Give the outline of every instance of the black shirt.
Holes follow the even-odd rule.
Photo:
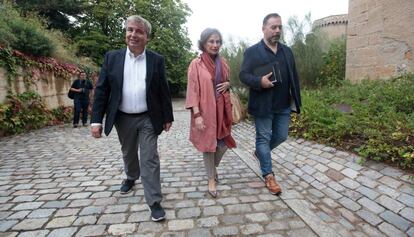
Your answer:
[[[264,43],[266,52],[268,59],[272,62],[276,61],[279,66],[280,76],[281,74],[282,82],[280,83],[276,83],[272,89],[271,87],[272,93],[272,101],[275,103],[272,103],[272,111],[275,112],[284,109],[288,108],[290,106],[290,102],[289,85],[290,83],[288,70],[283,49],[278,43],[277,48],[276,54],[266,45]],[[277,68],[274,69],[277,70]]]

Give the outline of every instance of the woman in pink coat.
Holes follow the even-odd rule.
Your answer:
[[[216,182],[218,182],[217,168],[226,150],[236,146],[235,142],[231,135],[231,127],[232,121],[230,95],[229,90],[230,86],[229,77],[229,68],[227,62],[219,55],[219,51],[222,44],[222,38],[221,34],[217,29],[207,28],[201,34],[198,47],[203,53],[198,57],[193,59],[188,69],[188,78],[186,102],[186,108],[191,110],[190,140],[197,150],[203,153],[203,158],[208,180],[208,192],[214,199],[217,195]]]

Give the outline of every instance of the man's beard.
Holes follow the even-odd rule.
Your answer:
[[[276,35],[268,38],[268,42],[273,45],[276,45],[278,43],[280,39],[280,35]]]

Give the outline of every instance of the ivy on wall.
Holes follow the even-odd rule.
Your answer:
[[[36,81],[41,80],[44,74],[52,73],[60,80],[70,80],[73,75],[78,73],[80,69],[77,65],[60,62],[54,58],[29,56],[8,47],[0,46],[0,67],[5,69],[6,73],[7,87],[6,103],[0,105],[0,137],[14,134],[24,132],[29,130],[36,129],[49,125],[64,123],[69,121],[71,117],[72,111],[71,107],[61,107],[51,110],[47,109],[42,97],[36,92],[30,90],[30,85]],[[13,82],[19,77],[22,77],[27,91],[20,94],[14,94],[12,87]]]
[[[0,67],[6,69],[7,75],[8,85],[19,76],[23,76],[24,80],[28,82],[40,79],[42,74],[43,73],[52,72],[57,78],[70,79],[74,73],[75,74],[80,71],[80,68],[76,65],[68,63],[63,63],[53,58],[45,57],[38,57],[26,55],[18,50],[14,50],[8,47],[0,46]],[[19,75],[18,70],[20,68],[22,68],[23,75]],[[11,87],[7,89],[11,94]]]

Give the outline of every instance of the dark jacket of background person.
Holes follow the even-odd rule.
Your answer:
[[[92,82],[91,81],[87,79],[83,80],[79,79],[77,79],[72,83],[71,88],[80,89],[82,89],[82,92],[75,92],[74,95],[74,99],[87,100],[89,100],[89,96],[90,92],[93,88]]]

